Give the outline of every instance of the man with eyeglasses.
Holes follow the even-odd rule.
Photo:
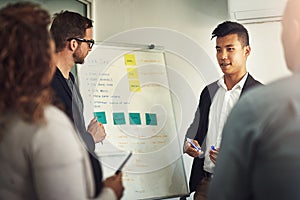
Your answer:
[[[70,41],[74,39],[80,42],[84,42],[88,43],[88,44],[90,48],[91,50],[94,44],[94,40],[93,39],[89,40],[84,39],[80,38],[70,38],[66,41]]]
[[[56,48],[55,63],[57,67],[55,74],[52,81],[52,87],[55,92],[55,103],[58,105],[63,107],[66,113],[74,124],[74,126],[83,143],[88,151],[94,175],[93,180],[95,188],[95,197],[101,196],[104,199],[120,199],[123,193],[122,176],[121,174],[110,177],[102,183],[102,173],[100,164],[94,152],[95,148],[95,143],[102,142],[106,135],[104,126],[94,118],[90,122],[87,129],[86,128],[83,113],[83,101],[79,89],[71,72],[71,70],[75,65],[84,63],[85,58],[91,50],[94,44],[94,40],[92,38],[92,22],[89,18],[84,17],[77,13],[68,11],[63,11],[54,15],[54,19],[51,26],[50,31],[55,42]],[[102,195],[106,192],[108,196]]]

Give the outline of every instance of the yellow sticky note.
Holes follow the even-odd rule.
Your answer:
[[[141,91],[140,84],[139,80],[129,80],[129,84],[130,92],[140,92]]]
[[[129,80],[130,79],[138,79],[138,72],[137,68],[127,68],[127,72]]]
[[[125,54],[124,57],[125,61],[125,65],[128,66],[136,66],[136,62],[135,55],[133,54]]]

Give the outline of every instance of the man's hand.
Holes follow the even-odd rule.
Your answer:
[[[98,122],[96,118],[95,118],[91,120],[89,125],[88,126],[88,131],[92,136],[94,140],[95,144],[96,143],[102,142],[105,139],[106,135],[106,134],[103,124]]]
[[[216,150],[211,149],[209,152],[209,157],[214,164],[216,164],[217,157],[219,152],[219,148],[214,149]]]
[[[121,198],[123,195],[124,189],[122,181],[122,172],[116,175],[109,177],[106,179],[105,179],[104,183],[104,187],[107,187],[112,189],[116,195],[118,199],[122,199]]]
[[[198,151],[189,143],[191,142],[186,141],[184,145],[184,153],[186,153],[192,157],[197,157],[203,154],[203,151]],[[198,147],[201,148],[199,144],[198,145],[198,141],[194,140],[193,139],[193,143]]]

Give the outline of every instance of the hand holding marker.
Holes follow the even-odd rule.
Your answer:
[[[199,152],[201,152],[201,148],[196,145],[193,141],[192,139],[188,138],[187,139],[187,140],[193,147],[195,149]]]

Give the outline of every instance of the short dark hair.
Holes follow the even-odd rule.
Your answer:
[[[239,40],[243,47],[244,46],[248,46],[249,44],[249,35],[247,29],[242,25],[236,22],[226,21],[217,26],[212,33],[212,39],[215,37],[223,37],[232,34],[237,34]]]
[[[92,20],[88,19],[89,18],[83,16],[78,13],[69,11],[62,11],[59,13],[54,14],[54,16],[52,24],[50,30],[51,33],[56,45],[56,52],[59,52],[63,50],[66,45],[67,41],[68,40],[66,39],[79,37],[82,38],[86,35],[85,34],[86,29],[93,27],[92,22]]]

